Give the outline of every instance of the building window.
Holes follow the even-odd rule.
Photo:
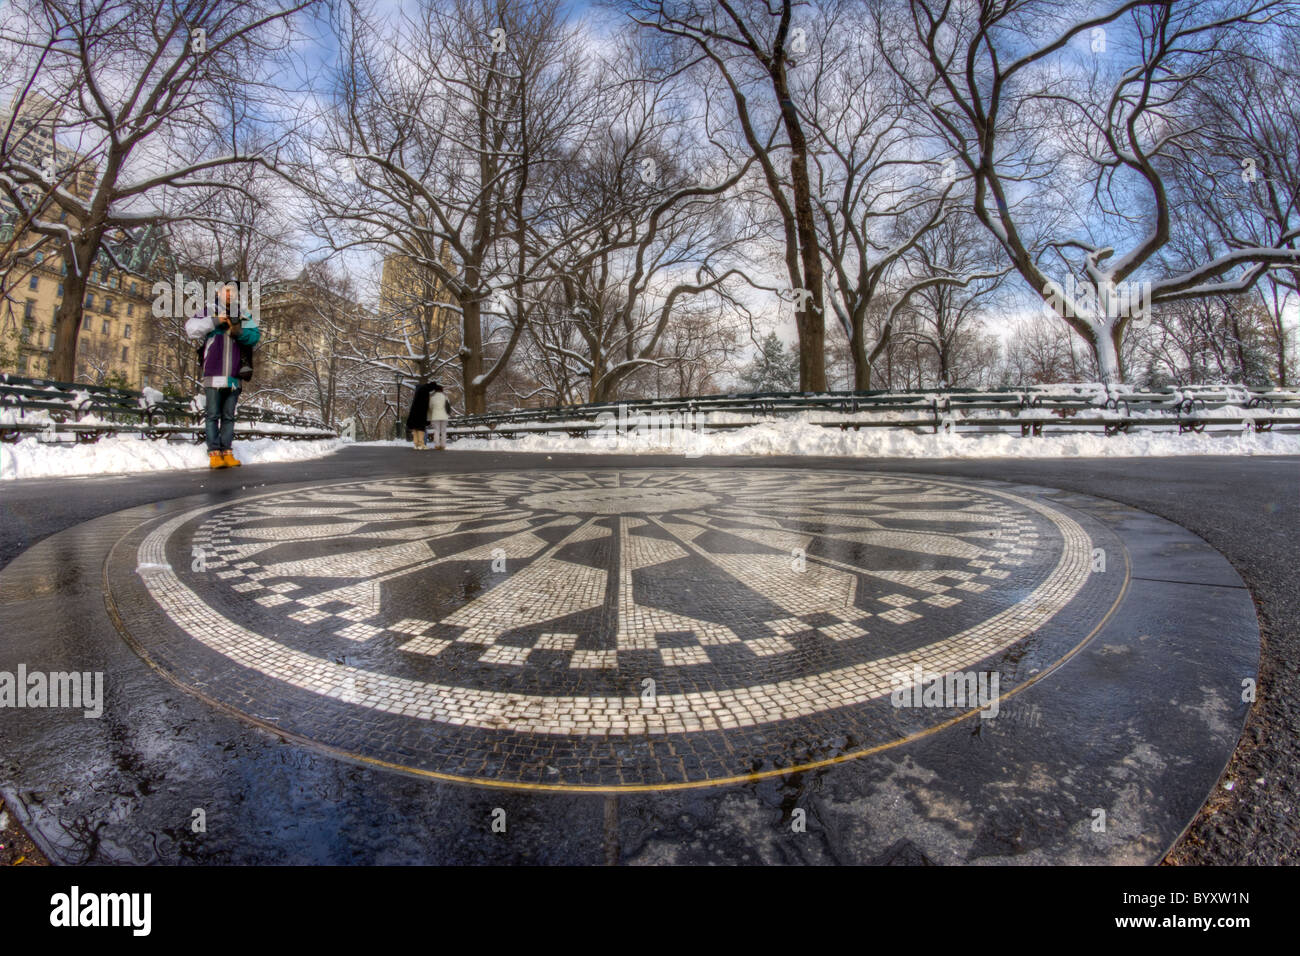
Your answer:
[[[127,315],[132,317],[134,307],[133,303],[128,303],[127,310]]]
[[[85,303],[85,308],[90,309],[94,308],[94,293],[87,293]]]
[[[36,275],[31,275],[29,282],[29,289],[33,291],[39,291],[39,277]]]
[[[128,346],[122,346],[121,361],[125,364],[128,360]]]
[[[32,320],[34,311],[35,300],[31,299],[27,299],[24,308],[24,321],[28,322]]]
[[[64,293],[64,283],[60,282],[57,287],[57,293],[61,298]]]
[[[124,338],[128,339],[131,338],[132,328],[131,324],[127,323],[124,327]]]
[[[137,283],[133,281],[130,287],[130,292],[133,296],[138,294],[138,287]]]
[[[110,323],[108,319],[104,319],[102,323],[102,334],[107,335],[110,331]]]
[[[34,256],[35,263],[39,265],[43,262],[44,256],[43,252],[37,251]]]
[[[103,311],[111,314],[113,309],[113,298],[106,298],[103,308]]]
[[[87,313],[83,315],[83,328],[88,331],[92,330],[93,327],[92,316]]]
[[[67,265],[65,261],[61,266],[60,274],[63,276],[67,276]]]

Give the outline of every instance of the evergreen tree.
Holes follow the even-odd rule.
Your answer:
[[[792,350],[788,350],[775,332],[770,332],[762,342],[760,354],[741,371],[740,380],[743,390],[752,392],[797,391],[799,378],[798,356]]]

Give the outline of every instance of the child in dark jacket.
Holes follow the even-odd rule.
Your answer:
[[[235,467],[242,463],[232,454],[236,406],[242,382],[238,375],[244,360],[244,349],[250,349],[260,341],[258,322],[247,310],[240,310],[234,285],[228,284],[220,290],[214,304],[186,322],[186,334],[192,339],[203,341],[201,383],[204,388],[206,407],[206,436],[211,468]]]

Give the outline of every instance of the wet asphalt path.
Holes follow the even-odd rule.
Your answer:
[[[216,473],[201,471],[78,479],[31,480],[0,483],[0,568],[45,537],[94,518],[131,507],[204,493],[217,501],[277,483],[417,474],[432,470],[465,471],[634,467],[749,467],[857,469],[980,478],[1036,484],[1118,501],[1169,519],[1199,535],[1228,559],[1250,590],[1259,614],[1263,645],[1259,694],[1237,751],[1214,794],[1168,860],[1175,863],[1287,864],[1300,862],[1300,622],[1300,594],[1296,570],[1300,565],[1300,457],[1045,460],[950,460],[820,459],[787,457],[686,459],[674,456],[555,455],[460,452],[418,455],[406,448],[362,446],[314,462],[255,465]]]

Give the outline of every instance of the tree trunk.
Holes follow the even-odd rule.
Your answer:
[[[588,401],[592,403],[607,401],[612,383],[608,381],[604,352],[600,343],[588,338],[592,359],[592,364],[590,373],[588,393]]]
[[[813,209],[807,159],[808,144],[789,90],[783,62],[778,61],[772,76],[785,128],[790,141],[791,157],[790,171],[794,194],[794,213],[803,277],[803,288],[812,294],[806,297],[796,291],[796,307],[802,306],[802,311],[795,311],[800,346],[799,367],[801,391],[825,391],[827,387],[825,367],[824,286],[822,265]]]
[[[892,325],[886,324],[877,343],[869,355],[865,358],[864,362],[866,389],[870,389],[872,385],[872,371],[875,361],[880,357],[882,353],[886,354],[887,366],[885,388],[891,388],[893,383],[892,366],[893,349],[891,348],[892,330]]]
[[[461,357],[465,410],[466,415],[484,414],[486,410],[486,386],[482,381],[483,372],[482,333],[479,300],[467,298],[463,305],[463,335]]]
[[[1122,332],[1122,323],[1117,320],[1113,326],[1097,325],[1091,326],[1090,344],[1097,362],[1099,377],[1104,384],[1124,384],[1125,378],[1119,344]]]
[[[1278,368],[1278,386],[1284,388],[1288,386],[1288,377],[1286,339],[1286,331],[1282,318],[1282,311],[1278,308],[1274,313],[1277,317],[1276,325],[1277,331],[1277,344],[1276,348]],[[1289,270],[1296,288],[1300,292],[1300,270]],[[1274,298],[1276,303],[1276,286],[1274,286]]]
[[[1245,383],[1247,376],[1247,360],[1241,333],[1240,318],[1235,309],[1229,312],[1230,329],[1233,337],[1233,341],[1238,381]]]
[[[850,348],[853,370],[853,389],[859,391],[871,390],[871,365],[865,349],[865,323],[859,318],[852,319],[852,333],[850,339]]]
[[[805,287],[812,294],[803,301],[803,311],[796,313],[800,344],[800,390],[818,392],[827,390],[825,366],[824,286],[819,244],[816,236],[806,158],[807,147],[800,130],[798,137],[791,135],[793,154],[791,172],[795,196],[795,213]]]
[[[866,304],[862,303],[849,315],[849,347],[853,380],[853,390],[864,391],[872,389],[872,360],[880,353],[878,348],[868,355],[865,338],[866,334]]]
[[[86,252],[81,248],[76,248],[75,259],[63,280],[64,290],[55,321],[55,343],[48,376],[55,381],[70,383],[75,380],[77,347],[83,316],[83,302],[88,281],[89,263],[83,261]]]
[[[336,356],[337,342],[335,347],[332,351],[327,368],[327,372],[329,377],[326,394],[326,407],[323,411],[322,422],[329,427],[335,427],[335,408],[337,392],[337,360]]]

